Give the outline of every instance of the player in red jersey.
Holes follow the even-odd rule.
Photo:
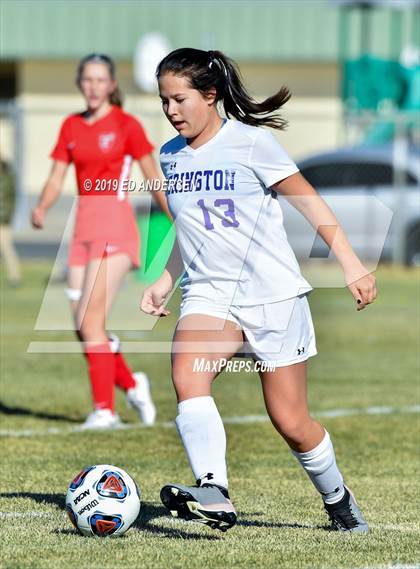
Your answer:
[[[121,283],[129,270],[139,266],[139,235],[133,210],[127,198],[127,184],[133,160],[137,160],[146,180],[161,180],[160,175],[152,153],[154,149],[137,119],[121,109],[121,99],[115,76],[115,65],[107,55],[91,54],[80,60],[77,76],[77,84],[86,102],[86,111],[68,116],[63,122],[57,143],[51,154],[53,165],[37,205],[32,212],[32,223],[35,228],[42,229],[46,213],[59,196],[69,164],[74,163],[79,193],[75,226],[68,259],[69,268],[67,293],[71,302],[78,337],[83,343],[89,371],[94,407],[84,424],[84,428],[113,428],[121,423],[114,409],[114,385],[126,391],[128,402],[137,409],[144,424],[153,424],[156,412],[151,396],[147,376],[143,373],[132,374],[119,350],[117,337],[108,337],[105,326],[107,317]],[[154,191],[153,195],[161,209],[168,213],[166,202],[162,192]]]

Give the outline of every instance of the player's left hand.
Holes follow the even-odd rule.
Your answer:
[[[45,215],[46,213],[44,209],[38,206],[34,208],[33,209],[31,213],[31,223],[33,228],[36,229],[43,229],[44,225]]]
[[[368,273],[354,281],[349,274],[345,275],[347,287],[357,303],[357,311],[363,310],[366,306],[370,304],[375,300],[377,296],[376,279],[373,274]]]

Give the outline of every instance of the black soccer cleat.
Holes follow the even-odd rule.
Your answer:
[[[353,495],[349,489],[345,486],[345,495],[339,502],[331,504],[323,503],[331,522],[331,529],[335,531],[346,531],[356,533],[366,533],[369,531],[369,527],[361,512],[361,511]]]
[[[236,524],[237,518],[236,512],[226,489],[218,486],[206,483],[200,486],[194,487],[190,487],[177,484],[170,484],[165,486],[161,489],[160,496],[163,504],[170,512],[173,517],[178,517],[182,519],[210,526],[213,529],[218,529],[224,532]]]

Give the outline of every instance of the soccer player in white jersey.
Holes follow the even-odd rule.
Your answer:
[[[333,213],[302,175],[272,134],[261,127],[284,129],[286,122],[276,111],[291,97],[286,87],[260,104],[254,101],[245,90],[234,62],[220,52],[184,48],[173,51],[158,66],[157,75],[164,114],[180,134],[161,148],[161,165],[167,180],[167,200],[176,225],[177,244],[160,279],[144,292],[141,307],[148,314],[166,316],[165,302],[180,274],[183,297],[172,350],[172,376],[178,400],[176,424],[196,480],[196,487],[170,483],[161,489],[161,500],[174,516],[202,523],[225,531],[236,523],[236,513],[228,493],[225,429],[211,393],[212,383],[224,362],[229,361],[245,343],[255,360],[272,364],[271,371],[260,372],[266,407],[273,425],[284,439],[320,494],[334,530],[366,533],[368,526],[337,465],[330,435],[309,415],[306,391],[306,360],[316,354],[315,336],[307,299],[311,286],[302,276],[285,234],[278,194],[283,195],[305,216],[331,249],[342,266],[346,283],[359,311],[376,298],[375,280],[356,256]],[[193,363],[202,358],[208,364],[197,370]],[[229,119],[223,119],[218,112],[219,101]]]

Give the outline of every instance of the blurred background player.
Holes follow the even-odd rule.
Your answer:
[[[5,266],[7,282],[10,286],[15,287],[19,286],[21,281],[21,275],[20,262],[13,241],[11,224],[15,206],[16,190],[15,176],[12,167],[7,162],[0,158],[0,252]]]
[[[59,197],[69,164],[74,162],[78,188],[78,200],[75,226],[69,253],[68,287],[66,291],[72,307],[77,335],[83,343],[88,366],[94,406],[94,410],[87,418],[83,426],[87,428],[115,428],[121,423],[114,409],[114,386],[125,390],[128,403],[136,409],[146,425],[154,423],[156,412],[150,393],[148,378],[144,373],[132,373],[119,349],[119,339],[106,333],[106,320],[121,284],[130,269],[139,267],[139,235],[135,217],[123,184],[129,178],[133,159],[138,161],[145,180],[161,179],[153,155],[153,147],[138,120],[123,111],[120,93],[116,80],[114,62],[105,54],[90,54],[80,61],[77,73],[77,84],[86,102],[86,111],[68,116],[63,122],[57,143],[51,154],[54,163],[37,205],[32,212],[32,225],[39,230],[43,228],[46,213]],[[163,210],[168,211],[162,192],[153,192],[154,197]]]
[[[332,211],[302,175],[275,138],[261,126],[285,129],[286,122],[276,113],[291,96],[286,87],[260,104],[250,98],[232,61],[220,52],[184,48],[171,53],[159,63],[157,74],[164,114],[180,134],[161,148],[161,166],[168,181],[167,200],[174,217],[180,256],[176,247],[161,278],[143,293],[142,308],[146,313],[163,316],[169,314],[163,305],[183,267],[183,298],[173,344],[172,375],[178,399],[177,427],[185,448],[197,485],[193,487],[170,483],[161,490],[162,501],[174,516],[196,521],[224,531],[236,523],[236,512],[229,498],[226,459],[226,435],[219,412],[211,395],[212,384],[222,363],[231,359],[246,341],[257,360],[272,364],[273,371],[260,372],[266,408],[274,426],[287,443],[320,494],[334,530],[367,533],[368,526],[336,463],[334,449],[328,432],[309,415],[307,399],[307,358],[316,355],[315,335],[307,297],[312,287],[302,276],[283,227],[283,216],[277,195],[282,194],[303,214],[328,245],[342,266],[346,284],[360,311],[376,298],[375,279],[358,259]],[[218,101],[223,101],[225,114],[238,120],[222,119],[217,110]],[[199,371],[194,364],[198,358],[210,364]]]

